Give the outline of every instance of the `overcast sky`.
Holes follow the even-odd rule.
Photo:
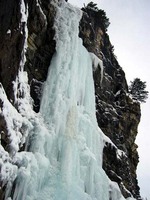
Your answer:
[[[110,25],[108,29],[108,33],[110,37],[111,42],[115,49],[115,53],[117,57],[119,62],[126,74],[126,77],[129,82],[138,76],[142,81],[147,81],[147,90],[150,91],[150,35],[150,0],[93,0],[93,2],[97,3],[99,8],[104,9],[106,12],[107,16],[110,20]],[[145,104],[141,104],[142,112],[142,118],[139,127],[138,132],[138,136],[136,142],[139,146],[138,150],[140,157],[140,162],[138,166],[138,175],[139,185],[141,189],[141,193],[142,197],[146,197],[150,200],[150,120],[150,97]],[[84,2],[86,4],[91,1],[85,0],[69,0],[69,2],[78,6],[78,7],[82,7]]]

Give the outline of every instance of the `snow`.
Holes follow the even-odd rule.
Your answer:
[[[27,15],[28,10],[25,5],[25,4],[24,0],[21,0],[20,13],[21,11],[21,23],[25,22],[26,24],[28,17],[28,13]]]
[[[11,34],[11,30],[9,28],[7,31],[7,34]]]
[[[47,20],[46,16],[43,11],[40,5],[39,0],[36,0],[36,5],[39,9],[41,14],[42,14],[45,24],[46,27],[47,25]]]
[[[20,9],[21,11],[21,22],[22,26],[24,26],[25,33],[24,34],[25,39],[24,40],[24,47],[21,54],[21,58],[19,71],[15,81],[14,80],[13,85],[15,100],[15,104],[16,104],[19,111],[23,116],[32,117],[30,116],[33,112],[32,105],[32,101],[30,95],[30,87],[28,84],[28,78],[27,73],[28,72],[24,71],[24,66],[26,61],[26,57],[25,55],[27,48],[28,28],[27,30],[28,9],[28,6],[25,7],[25,5],[24,0],[22,0],[21,3]]]
[[[13,182],[17,176],[18,168],[14,161],[14,160],[16,153],[25,142],[27,136],[29,132],[33,127],[31,122],[30,121],[31,117],[31,113],[33,113],[33,112],[30,95],[29,92],[29,88],[27,74],[24,70],[25,58],[25,53],[27,45],[27,20],[28,16],[27,15],[28,11],[25,7],[24,1],[21,1],[21,7],[20,5],[21,15],[21,24],[25,23],[25,41],[24,48],[22,52],[22,58],[20,64],[20,68],[15,83],[14,81],[14,85],[15,105],[16,103],[18,109],[11,104],[12,100],[9,101],[5,92],[2,85],[0,83],[0,98],[2,105],[2,107],[0,111],[0,115],[6,120],[7,136],[6,133],[1,131],[1,134],[4,134],[7,138],[8,142],[7,147],[8,152],[4,149],[3,148],[1,144],[0,145],[0,158],[1,174],[0,178],[3,184],[3,185],[9,181],[8,185],[11,185],[10,182]]]
[[[0,146],[0,169],[1,167],[0,179],[2,182],[4,186],[8,181],[14,181],[15,177],[16,179],[17,170],[17,166],[16,166],[11,163],[11,159],[8,153],[8,152],[5,151],[1,145]]]
[[[115,98],[116,97],[121,94],[121,90],[117,91],[117,93],[115,94]]]
[[[19,144],[20,144],[22,139],[22,135],[20,131],[21,127],[22,127],[23,119],[21,115],[17,111],[8,100],[4,90],[1,84],[0,90],[0,94],[1,100],[3,104],[3,107],[1,111],[1,115],[5,118],[6,122],[7,129],[8,133],[8,138],[10,142],[11,153],[12,155],[16,153],[15,152],[19,150]]]
[[[110,181],[102,168],[102,152],[106,141],[111,142],[102,132],[97,125],[95,105],[95,97],[92,66],[94,61],[94,67],[100,65],[102,74],[102,62],[94,55],[89,53],[82,45],[82,41],[78,36],[78,26],[83,12],[64,1],[59,1],[58,4],[55,25],[56,52],[52,59],[47,78],[44,87],[41,104],[40,113],[38,114],[34,113],[32,109],[32,102],[29,89],[27,74],[24,70],[27,34],[27,8],[22,0],[21,9],[22,15],[22,19],[25,23],[26,36],[19,73],[14,85],[15,100],[18,110],[15,109],[8,100],[2,88],[0,90],[4,104],[4,110],[3,115],[6,119],[8,128],[15,142],[15,152],[13,155],[13,163],[9,171],[9,176],[13,175],[17,176],[13,188],[14,195],[11,197],[12,183],[14,176],[8,183],[5,199],[20,200],[111,200],[124,200],[117,184]],[[17,152],[19,144],[23,139],[23,135],[19,132],[24,122],[26,124],[25,129],[22,133],[26,133],[26,138],[25,151],[21,152]],[[3,156],[1,160],[4,167],[4,171],[3,175],[7,177],[7,160],[10,159],[8,153],[1,148],[1,151]],[[18,131],[14,130],[14,118]],[[118,155],[122,154],[119,151]]]
[[[99,65],[100,68],[101,74],[100,86],[102,84],[103,76],[103,70],[104,68],[102,60],[98,58],[95,54],[91,53],[90,54],[92,61],[93,69],[95,72]]]

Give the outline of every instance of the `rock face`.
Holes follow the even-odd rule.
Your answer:
[[[55,7],[48,3],[48,1],[41,1],[41,4],[37,3],[39,1],[33,0],[29,2],[29,11],[28,30],[29,32],[28,41],[27,60],[25,69],[27,70],[29,78],[29,81],[31,85],[31,95],[34,100],[34,109],[37,113],[39,111],[40,97],[40,92],[42,87],[42,83],[46,80],[48,68],[50,64],[51,59],[55,51],[54,31],[53,27],[53,23],[55,16]]]
[[[18,72],[18,68],[20,61],[21,57],[21,53],[23,46],[23,42],[24,38],[23,34],[21,34],[22,27],[19,26],[21,16],[19,3],[18,3],[14,0],[8,0],[6,1],[1,1],[0,4],[0,81],[5,89],[6,92],[9,99],[13,99],[12,87],[12,83],[15,79]]]
[[[28,11],[28,47],[26,55],[27,59],[25,68],[28,73],[30,85],[33,85],[31,92],[34,99],[35,92],[33,88],[39,87],[42,82],[46,80],[47,72],[52,56],[55,51],[55,42],[53,39],[54,35],[53,22],[55,15],[55,8],[48,1],[44,0],[39,4],[37,0],[32,0],[30,1],[25,1],[29,8]],[[25,37],[24,31],[20,24],[21,17],[20,8],[21,1],[8,0],[6,1],[1,1],[0,4],[0,66],[0,80],[5,90],[9,100],[12,99],[13,101],[13,82],[16,78],[20,64],[21,54],[23,47]],[[35,103],[35,109],[38,113],[38,107]],[[37,101],[37,97],[35,101]]]
[[[37,112],[39,111],[40,100],[40,96],[42,88],[43,82],[46,80],[48,68],[50,64],[51,58],[55,51],[55,47],[54,34],[53,24],[55,16],[55,5],[50,4],[48,0],[44,0],[40,1],[40,5],[38,0],[17,0],[19,1],[11,0],[1,1],[0,4],[0,82],[5,91],[8,99],[11,104],[17,109],[17,105],[15,105],[14,98],[14,82],[18,74],[19,69],[22,55],[23,47],[25,39],[25,24],[21,22],[22,15],[21,12],[21,5],[23,2],[27,8],[28,6],[28,19],[27,23],[28,31],[28,39],[27,37],[28,47],[26,53],[26,60],[25,69],[28,73],[28,77],[32,99],[33,98],[34,103],[33,106],[34,111]],[[11,139],[8,132],[8,128],[3,114],[3,102],[0,95],[0,124],[1,144],[5,151],[9,153],[8,149]],[[5,184],[0,175],[0,199],[4,199],[5,189]],[[20,147],[20,151],[24,149],[24,147]]]
[[[93,73],[94,80],[95,84],[96,106],[97,112],[96,112],[98,124],[103,131],[113,142],[122,152],[121,155],[117,156],[115,148],[108,143],[105,145],[103,159],[103,167],[110,179],[118,182],[124,196],[128,197],[132,194],[135,198],[140,199],[139,190],[138,183],[137,185],[136,171],[138,160],[137,146],[134,142],[137,134],[137,129],[140,119],[141,114],[140,109],[139,103],[135,102],[129,97],[128,92],[128,86],[126,81],[124,72],[118,63],[116,58],[113,52],[113,46],[112,46],[108,35],[101,24],[97,23],[98,20],[95,19],[95,13],[98,11],[91,9],[84,9],[83,16],[80,25],[80,36],[83,40],[83,44],[88,50],[96,55],[103,60],[104,67],[103,78],[102,82],[100,85],[99,68]]]
[[[97,116],[98,125],[120,150],[120,154],[116,154],[116,148],[109,143],[109,142],[105,144],[103,160],[103,167],[110,179],[118,183],[124,196],[128,198],[132,194],[136,199],[140,199],[139,190],[136,175],[136,169],[138,162],[137,146],[134,142],[137,134],[137,127],[140,120],[140,107],[139,103],[133,101],[128,94],[128,88],[124,73],[122,69],[119,65],[113,52],[113,48],[109,40],[109,38],[102,24],[98,24],[93,10],[88,12],[84,12],[80,25],[80,36],[83,40],[83,43],[87,50],[93,53],[103,60],[104,66],[103,79],[100,75],[100,68],[98,68],[93,73],[95,85],[95,89]],[[31,88],[31,96],[34,101],[34,108],[35,112],[39,112],[40,102],[40,95],[42,91],[43,82],[46,80],[48,68],[52,57],[55,51],[54,31],[53,26],[56,11],[55,10],[55,6],[48,1],[50,0],[25,0],[25,5],[28,6],[28,39],[27,37],[28,47],[26,53],[26,61],[25,70],[28,72],[29,84]],[[20,6],[22,1],[9,0],[0,2],[0,81],[6,93],[8,100],[15,106],[14,101],[13,82],[16,78],[20,64],[22,50],[25,38],[24,25],[19,23],[21,19]],[[4,117],[0,114],[1,143],[6,151],[10,141],[9,139],[7,127]],[[5,192],[5,185],[2,185],[2,189],[0,192],[0,199],[3,199],[3,195]],[[3,108],[3,103],[0,98],[0,107]],[[102,83],[100,83],[101,77],[102,79]]]

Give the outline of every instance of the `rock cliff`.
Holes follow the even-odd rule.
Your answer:
[[[108,136],[114,144],[107,142],[103,152],[103,167],[110,179],[118,183],[123,195],[127,198],[133,195],[136,199],[140,199],[139,188],[136,175],[136,169],[138,162],[137,146],[134,142],[137,134],[137,129],[140,119],[140,104],[132,100],[128,94],[128,86],[125,77],[125,73],[117,61],[116,57],[113,52],[113,47],[109,39],[109,37],[102,23],[100,23],[95,14],[97,11],[84,9],[82,18],[80,24],[80,32],[79,37],[81,37],[84,45],[88,51],[93,53],[101,59],[103,60],[104,70],[102,74],[100,67],[93,71],[93,76],[95,84],[96,114],[99,127],[103,130],[104,134]],[[55,50],[54,30],[53,25],[56,13],[54,1],[44,0],[39,1],[37,0],[25,0],[25,5],[28,6],[28,19],[27,23],[28,31],[28,39],[27,37],[28,46],[26,52],[26,58],[25,69],[28,73],[31,96],[33,100],[33,108],[35,112],[39,112],[40,103],[40,99],[42,91],[42,86],[47,77],[47,73],[50,62]],[[0,2],[0,81],[6,93],[9,102],[17,109],[14,99],[14,87],[13,83],[15,80],[19,69],[25,37],[25,23],[20,23],[21,19],[20,5],[22,1],[9,0]],[[3,101],[0,96],[0,106],[1,110],[0,117],[0,122],[1,144],[5,151],[9,153],[9,145],[11,141],[8,133],[8,129],[3,112]],[[3,180],[0,180],[1,184],[0,199],[4,199],[5,188],[5,184]],[[120,153],[118,156],[116,149],[120,148]],[[19,151],[24,150],[24,145],[20,147]]]
[[[92,52],[100,58],[103,59],[104,66],[103,77],[101,85],[99,83],[100,79],[98,69],[92,73],[93,74],[95,85],[95,90],[97,115],[97,119],[99,126],[108,137],[112,140],[115,145],[125,153],[121,155],[119,159],[118,159],[114,148],[111,147],[111,144],[106,144],[104,150],[103,163],[103,167],[110,179],[117,181],[125,197],[130,196],[129,192],[127,192],[124,188],[128,189],[135,198],[140,199],[139,192],[139,188],[137,183],[136,172],[138,161],[137,145],[134,143],[136,138],[137,133],[137,129],[140,119],[141,114],[140,109],[140,104],[132,100],[129,96],[128,91],[128,87],[123,69],[120,66],[113,51],[113,47],[109,39],[107,32],[98,20],[96,14],[98,11],[88,8],[84,9],[84,13],[80,25],[80,36],[83,40],[83,44],[88,50],[88,51]]]

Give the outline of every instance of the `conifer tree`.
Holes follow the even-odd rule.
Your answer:
[[[110,24],[109,19],[106,15],[106,12],[104,10],[100,9],[97,7],[97,3],[93,3],[92,1],[90,2],[85,6],[85,5],[84,3],[84,8],[82,8],[82,10],[88,13],[90,12],[94,12],[95,18],[97,21],[97,23],[101,24],[101,28],[102,28],[106,31]]]
[[[131,83],[129,87],[129,92],[134,100],[137,100],[143,103],[145,103],[147,98],[148,98],[148,94],[149,92],[145,90],[146,86],[146,82],[144,80],[144,82],[139,79],[141,78],[136,78],[132,81],[131,82]]]

